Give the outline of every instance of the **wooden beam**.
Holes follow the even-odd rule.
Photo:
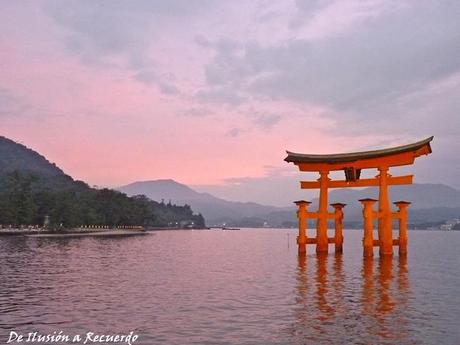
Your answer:
[[[315,189],[320,188],[320,185],[318,181],[300,181],[301,189]]]
[[[307,212],[306,218],[309,219],[315,219],[323,217],[324,214],[320,212]],[[334,219],[335,217],[335,213],[333,212],[327,212],[326,214],[326,218],[330,219]]]
[[[328,188],[339,188],[354,187],[358,187],[379,186],[379,179],[377,178],[361,179],[355,181],[337,180],[332,180],[328,182]],[[412,184],[413,175],[407,175],[403,176],[388,177],[387,185],[399,185]],[[300,183],[302,189],[316,189],[320,186],[318,181],[301,181]]]

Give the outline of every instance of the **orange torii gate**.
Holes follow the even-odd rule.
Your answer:
[[[298,166],[300,171],[311,172],[319,172],[320,178],[316,181],[300,181],[301,189],[320,189],[318,212],[308,212],[309,201],[301,200],[295,202],[298,207],[299,235],[297,239],[299,254],[304,254],[306,250],[306,244],[316,243],[316,253],[328,252],[328,243],[335,243],[335,249],[338,253],[342,252],[342,221],[344,204],[339,203],[331,204],[335,211],[328,213],[328,188],[338,188],[379,186],[378,212],[373,211],[372,206],[377,200],[371,199],[359,199],[363,206],[364,232],[363,244],[365,257],[373,255],[373,246],[379,246],[380,255],[393,255],[393,245],[398,245],[400,254],[405,254],[407,249],[406,218],[406,210],[410,202],[400,201],[394,203],[398,208],[398,212],[391,212],[388,195],[388,185],[395,185],[412,184],[413,175],[399,176],[391,176],[388,172],[390,167],[409,165],[413,164],[416,158],[422,155],[429,155],[432,151],[430,146],[433,136],[423,140],[412,144],[379,150],[361,152],[337,154],[303,154],[287,151],[286,162],[291,162]],[[306,227],[308,218],[317,218],[317,233],[316,238],[307,238]],[[362,169],[377,169],[379,174],[373,178],[366,178],[360,179]],[[331,180],[328,176],[330,171],[337,171],[342,169],[345,173],[345,180]],[[399,239],[392,240],[392,218],[399,219]],[[332,239],[327,237],[327,225],[328,219],[335,219],[335,235]],[[374,217],[378,219],[378,240],[373,239],[372,221]]]

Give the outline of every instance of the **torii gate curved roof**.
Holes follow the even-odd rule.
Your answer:
[[[410,144],[384,149],[369,151],[334,154],[304,154],[287,151],[288,156],[285,159],[286,162],[291,162],[298,166],[300,171],[331,171],[344,170],[347,182],[359,180],[362,169],[368,169],[407,165],[413,164],[415,159],[422,155],[427,155],[432,152],[430,144],[434,137],[432,136],[423,140]],[[400,183],[412,183],[412,176],[408,176],[401,180]]]
[[[430,144],[434,137],[432,136],[426,139],[410,144],[384,149],[349,153],[333,154],[303,154],[286,151],[288,155],[285,159],[286,162],[299,163],[344,163],[353,162],[359,160],[366,160],[375,158],[379,158],[397,155],[398,154],[410,152],[414,153],[414,158],[415,158],[423,154],[428,154],[432,152]]]

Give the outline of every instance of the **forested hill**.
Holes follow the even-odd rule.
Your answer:
[[[65,175],[64,172],[53,163],[49,162],[45,157],[34,151],[5,137],[0,136],[0,175],[10,172],[16,171],[27,172],[32,172],[42,176],[46,176],[53,177]]]
[[[49,162],[45,157],[21,144],[15,142],[7,138],[0,136],[0,178],[0,193],[5,187],[5,176],[10,176],[15,173],[20,173],[21,176],[31,176],[40,177],[40,183],[35,183],[32,187],[41,189],[49,187],[50,188],[64,189],[89,188],[84,182],[76,182],[53,163]]]
[[[169,226],[173,224],[192,224],[197,227],[205,227],[203,216],[194,214],[189,205],[181,206],[156,202],[151,200],[144,196],[129,197],[120,192],[109,189],[97,189],[91,188],[84,182],[75,180],[66,174],[54,164],[38,153],[5,137],[0,137],[0,225],[43,224],[45,215],[49,215],[52,226],[57,227],[61,225],[68,228],[83,225],[134,225],[155,226]]]

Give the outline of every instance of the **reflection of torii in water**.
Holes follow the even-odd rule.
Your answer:
[[[405,313],[409,300],[409,283],[407,275],[407,260],[405,256],[400,256],[397,261],[397,270],[392,269],[395,261],[389,257],[383,257],[379,258],[376,273],[373,272],[375,263],[372,258],[365,257],[363,260],[363,268],[362,272],[363,278],[362,296],[363,312],[368,318],[376,321],[376,323],[367,327],[368,332],[375,337],[388,340],[393,338],[395,343],[401,343],[403,337],[407,336],[408,332],[402,330],[406,323],[404,319]]]
[[[346,339],[366,340],[368,344],[377,344],[384,340],[394,339],[395,345],[408,334],[402,329],[405,325],[404,314],[409,298],[409,284],[407,273],[405,256],[399,257],[397,261],[389,257],[380,258],[377,261],[371,258],[364,257],[362,267],[362,283],[355,285],[354,281],[347,281],[344,277],[342,255],[337,255],[332,258],[325,255],[319,255],[311,260],[304,256],[298,256],[297,283],[297,306],[295,310],[296,321],[291,332],[300,343],[341,343]],[[361,299],[354,295],[358,295],[361,288]]]
[[[318,255],[317,258],[312,258],[314,262],[307,263],[306,256],[298,256],[297,283],[297,307],[295,313],[297,323],[294,327],[294,332],[297,336],[302,337],[313,343],[318,343],[328,338],[328,325],[335,316],[346,313],[343,303],[343,290],[342,282],[344,278],[342,271],[342,257],[339,255],[335,256],[332,260],[325,255]],[[328,274],[328,266],[332,265],[333,274]],[[332,336],[331,341],[335,338],[335,334],[329,334]],[[309,267],[314,271],[308,272]]]
[[[343,238],[341,232],[342,210],[345,205],[340,203],[332,204],[335,212],[328,212],[328,188],[341,188],[375,186],[379,186],[379,207],[377,212],[372,211],[372,204],[377,200],[363,199],[365,228],[364,255],[371,256],[373,246],[380,246],[380,255],[393,255],[393,245],[399,245],[400,254],[406,254],[407,238],[405,231],[407,202],[397,202],[398,212],[391,212],[388,195],[388,186],[393,185],[412,184],[412,175],[392,177],[388,172],[390,167],[412,165],[417,157],[432,153],[430,143],[433,137],[411,144],[380,150],[339,154],[301,154],[287,151],[288,155],[285,161],[294,163],[300,171],[311,172],[318,172],[320,176],[317,181],[300,181],[301,189],[320,189],[318,212],[309,212],[307,209],[310,203],[304,200],[297,201],[299,226],[299,235],[297,239],[299,254],[304,254],[306,250],[306,244],[315,243],[317,253],[328,252],[328,243],[335,243],[336,252],[342,252],[342,246]],[[317,231],[316,238],[307,238],[306,230],[307,218],[317,218]],[[393,240],[392,235],[392,219],[399,219],[400,229],[400,238]],[[336,233],[333,238],[328,238],[327,231],[327,225],[328,219],[334,219]],[[379,174],[373,178],[361,178],[361,171],[365,169],[377,169]],[[345,180],[331,180],[328,176],[330,172],[343,170],[345,174]],[[372,237],[372,218],[378,219],[378,240],[374,241]]]

